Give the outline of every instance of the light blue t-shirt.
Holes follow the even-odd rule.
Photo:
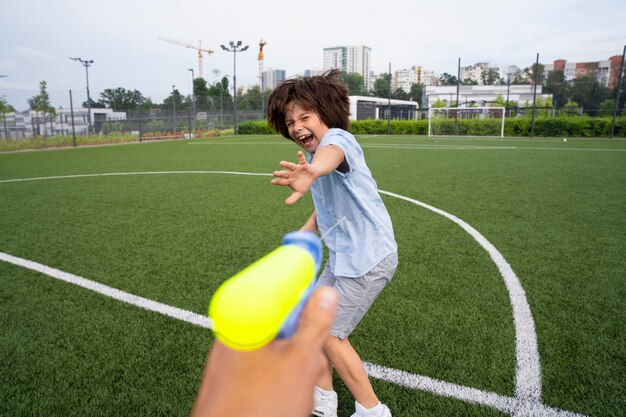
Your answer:
[[[316,180],[310,188],[316,212],[317,226],[322,236],[341,219],[345,216],[345,220],[341,222],[324,237],[324,241],[329,250],[329,264],[332,272],[337,276],[354,277],[363,276],[388,255],[397,251],[391,219],[378,192],[377,186],[365,161],[363,151],[352,134],[341,129],[333,128],[324,135],[317,149],[324,146],[335,145],[342,149],[349,167],[348,173],[343,173],[336,170],[331,173]],[[312,161],[314,154],[307,154],[308,162]]]

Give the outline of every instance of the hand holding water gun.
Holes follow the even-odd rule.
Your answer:
[[[295,331],[300,314],[313,289],[317,273],[320,267],[323,253],[320,238],[313,233],[300,231],[289,233],[283,236],[282,245],[258,260],[223,283],[214,294],[209,307],[209,313],[217,339],[225,345],[233,349],[247,351],[261,348],[276,338],[289,338]]]

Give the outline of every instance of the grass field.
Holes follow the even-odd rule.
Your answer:
[[[405,136],[358,137],[393,221],[400,255],[398,272],[351,338],[373,377],[374,388],[396,416],[626,416],[626,141],[603,139],[527,139],[429,138]],[[232,173],[270,174],[282,159],[295,160],[296,146],[276,136],[245,136],[205,140],[181,141],[0,154],[0,254],[18,257],[25,266],[0,260],[0,416],[45,415],[187,415],[193,403],[212,334],[206,328],[132,305],[29,269],[28,260],[198,315],[205,315],[210,296],[221,282],[281,243],[282,234],[301,227],[313,208],[308,196],[291,208],[282,205],[289,191],[271,185],[268,175],[236,175]],[[353,413],[353,399],[338,379],[341,417]]]

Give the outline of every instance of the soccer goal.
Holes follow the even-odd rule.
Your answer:
[[[453,107],[449,108],[428,108],[428,136],[495,136],[504,137],[505,111],[504,107]]]

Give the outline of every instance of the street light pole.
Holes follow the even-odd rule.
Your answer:
[[[90,97],[89,86],[88,67],[95,62],[92,60],[84,60],[80,58],[76,58],[70,57],[70,59],[81,63],[85,67],[86,73],[86,89],[87,93],[88,115],[88,133],[89,135],[92,131],[91,108],[91,102]]]
[[[187,70],[191,71],[192,81],[192,111],[193,117],[195,120],[195,87],[194,80],[195,82],[194,72],[193,68],[190,68]]]
[[[173,111],[173,134],[176,130],[176,92],[175,85],[172,85],[173,91],[172,95]]]
[[[230,48],[225,47],[224,45],[220,45],[222,49],[228,52],[233,52],[234,60],[233,83],[234,90],[233,91],[233,98],[234,120],[234,135],[237,135],[237,98],[236,75],[236,52],[242,52],[248,49],[249,45],[241,46],[243,41],[237,41],[237,43],[229,41]]]

